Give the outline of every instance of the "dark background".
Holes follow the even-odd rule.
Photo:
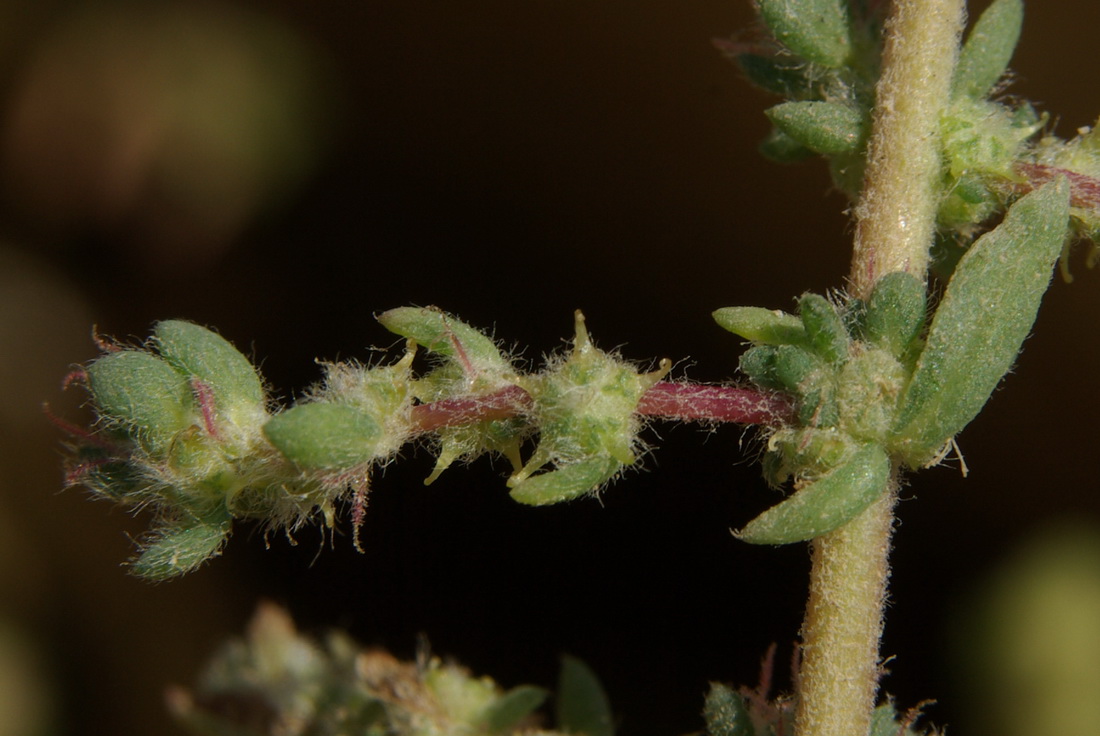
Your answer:
[[[422,632],[434,649],[502,682],[552,685],[560,652],[581,656],[603,677],[625,735],[695,731],[707,680],[755,683],[759,658],[772,641],[786,663],[800,623],[808,558],[805,548],[758,549],[737,543],[727,532],[776,499],[758,477],[751,431],[660,425],[647,435],[656,452],[600,497],[544,510],[518,507],[488,462],[451,470],[426,489],[431,457],[414,452],[376,479],[358,556],[343,523],[331,548],[312,530],[289,540],[241,527],[223,558],[181,581],[149,586],[121,569],[145,521],[61,488],[59,434],[39,413],[42,400],[72,419],[83,418],[80,391],[58,389],[70,366],[95,356],[90,330],[139,339],[156,319],[181,317],[212,325],[255,357],[278,394],[289,398],[320,376],[313,358],[372,358],[370,347],[396,344],[371,315],[394,305],[435,304],[519,347],[533,365],[571,336],[573,309],[583,308],[597,343],[643,362],[670,356],[680,376],[712,382],[735,377],[738,340],[713,325],[709,312],[731,304],[790,308],[799,293],[839,287],[847,271],[850,226],[819,162],[778,168],[756,154],[769,98],[751,89],[709,43],[752,25],[749,1],[464,2],[457,0],[175,3],[167,23],[146,4],[97,4],[91,13],[61,2],[3,4],[3,177],[0,374],[4,409],[0,450],[0,636],[28,643],[15,671],[39,678],[56,734],[173,734],[160,701],[166,683],[190,684],[219,641],[240,631],[260,598],[284,603],[309,632],[345,626],[359,639],[410,657]],[[893,656],[884,685],[906,707],[933,696],[936,723],[968,723],[949,643],[963,601],[1025,537],[1056,518],[1098,521],[1100,276],[1074,258],[1075,284],[1055,282],[1018,366],[982,416],[960,438],[971,477],[945,466],[914,477],[901,505],[884,653]],[[1057,115],[1063,136],[1097,115],[1094,4],[1066,0],[1030,4],[1012,89]],[[203,63],[250,88],[302,71],[301,82],[271,107],[204,88]],[[232,66],[252,27],[280,28],[271,64]],[[149,58],[190,48],[175,95]],[[291,132],[246,162],[203,152],[254,145],[280,124]],[[234,100],[243,110],[232,135],[218,128]],[[182,40],[174,33],[193,15],[198,31]]]

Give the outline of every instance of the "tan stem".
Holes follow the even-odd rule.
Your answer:
[[[886,585],[889,574],[888,559],[897,486],[895,473],[884,496],[856,519],[835,531],[814,540],[810,593],[803,629],[802,657],[798,680],[799,696],[795,732],[800,736],[863,736],[868,733],[879,678],[879,640],[881,636]]]
[[[857,225],[849,289],[853,295],[865,299],[879,276],[901,270],[925,279],[934,231],[939,188],[936,184],[941,170],[938,121],[950,98],[951,80],[958,55],[959,39],[965,16],[963,0],[895,0],[891,16],[887,23],[882,72],[876,91],[876,103],[863,191],[855,212]]]
[[[965,12],[963,0],[895,0],[887,25],[881,77],[876,92],[876,104],[863,191],[856,209],[857,225],[849,287],[853,296],[866,299],[880,276],[901,270],[925,279],[934,232],[941,170],[938,123],[949,98]],[[850,523],[814,541],[809,601],[802,631],[803,643],[795,729],[797,736],[867,736],[878,687],[879,655],[897,479],[895,470],[882,498]]]

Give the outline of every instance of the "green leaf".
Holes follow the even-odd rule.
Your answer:
[[[703,714],[706,722],[706,736],[755,736],[755,731],[744,698],[730,687],[719,683],[711,683],[710,689],[706,697]]]
[[[796,163],[815,155],[812,151],[782,131],[777,128],[773,128],[759,146],[760,153],[766,158],[776,163],[785,164]]]
[[[821,295],[807,293],[802,296],[799,302],[801,319],[811,348],[821,357],[831,364],[838,364],[847,360],[849,337],[843,322],[832,303]]]
[[[805,147],[815,152],[830,155],[852,153],[858,151],[864,144],[866,133],[864,115],[846,104],[823,101],[798,101],[782,103],[767,110],[766,114],[777,128]]]
[[[918,337],[924,324],[926,315],[926,304],[925,287],[921,280],[906,272],[895,272],[881,277],[875,284],[866,309],[862,327],[864,340],[886,350],[894,357],[900,359]]]
[[[296,406],[271,418],[265,425],[263,430],[269,441],[290,461],[303,468],[329,470],[349,469],[374,460],[383,436],[383,430],[378,420],[355,407],[343,404],[312,403]]]
[[[1022,0],[995,0],[982,14],[974,26],[961,50],[953,81],[953,95],[958,96],[967,96],[977,99],[984,98],[1004,74],[1015,49],[1021,30],[1024,10]]]
[[[802,322],[798,317],[781,311],[755,307],[729,307],[716,310],[712,316],[721,327],[755,343],[771,345],[793,344],[798,345],[806,344],[806,337]]]
[[[808,540],[832,531],[851,520],[878,499],[885,490],[890,470],[890,460],[884,450],[876,445],[868,444],[856,451],[846,463],[822,478],[803,487],[782,502],[759,515],[741,530],[733,534],[747,543],[778,545]]]
[[[604,483],[610,480],[622,467],[622,463],[611,457],[596,457],[569,464],[554,470],[527,477],[515,485],[510,492],[511,497],[519,503],[537,506],[553,504],[574,499],[597,489]]]
[[[775,353],[774,370],[775,380],[790,393],[802,393],[807,387],[807,383],[812,381],[822,373],[823,365],[821,361],[817,356],[802,348],[791,345],[777,346]]]
[[[601,684],[592,670],[579,659],[567,655],[562,657],[562,666],[556,694],[556,710],[557,728],[570,733],[591,736],[615,736],[611,710],[607,697]]]
[[[761,16],[779,42],[804,59],[831,68],[839,68],[846,62],[851,48],[850,29],[846,6],[844,0],[757,0]]]
[[[513,688],[504,694],[487,707],[481,718],[485,728],[490,733],[498,733],[510,731],[544,703],[548,695],[548,691],[543,688],[529,685],[523,685]]]
[[[158,453],[165,450],[177,433],[190,426],[193,406],[191,390],[187,379],[164,360],[145,352],[130,350],[125,350],[109,354],[94,361],[86,370],[90,392],[100,414],[110,420],[124,424],[150,451]]]
[[[775,366],[779,347],[771,345],[761,345],[749,349],[739,358],[739,369],[756,385],[762,388],[777,390],[785,390],[784,386],[778,379]]]
[[[1001,225],[977,240],[960,260],[936,312],[912,378],[901,399],[899,416],[895,423],[893,446],[908,465],[916,467],[931,461],[942,447],[977,415],[1015,359],[1036,318],[1041,299],[1050,282],[1053,266],[1061,251],[1069,226],[1069,183],[1062,177],[1023,197],[1009,209]]]
[[[249,360],[229,342],[215,332],[196,324],[179,320],[158,322],[154,329],[154,339],[158,351],[163,358],[182,372],[194,376],[210,386],[219,407],[232,412],[238,407],[262,408],[265,398],[261,380],[255,368]]]
[[[747,53],[737,55],[736,60],[749,82],[769,92],[785,97],[797,97],[805,95],[811,89],[805,74],[805,64],[792,64],[790,57],[776,57]]]
[[[192,571],[208,560],[219,555],[230,531],[230,521],[226,518],[219,520],[197,520],[193,523],[167,526],[154,532],[151,541],[132,564],[131,570],[134,575],[151,580],[163,581]]]
[[[377,319],[387,330],[412,340],[431,352],[461,361],[469,360],[469,367],[478,372],[506,373],[513,369],[492,340],[484,334],[453,316],[435,308],[422,308],[404,307],[390,310],[379,315]]]

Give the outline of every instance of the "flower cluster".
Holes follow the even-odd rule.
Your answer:
[[[958,264],[926,332],[925,286],[918,278],[900,271],[880,278],[866,303],[850,300],[838,305],[817,294],[805,294],[799,301],[799,315],[748,307],[726,308],[714,313],[719,324],[754,344],[742,357],[741,370],[758,386],[787,392],[796,398],[797,420],[771,434],[764,466],[768,481],[777,485],[793,478],[795,493],[736,532],[745,542],[779,544],[811,539],[833,530],[855,517],[885,492],[892,464],[915,469],[939,462],[955,437],[980,411],[1015,359],[1033,323],[1069,226],[1069,184],[1062,178],[1024,196],[1011,207],[1001,225],[978,239]],[[993,308],[1000,310],[1000,320],[987,319]]]
[[[569,500],[597,490],[635,461],[641,448],[642,399],[670,370],[667,360],[651,374],[593,346],[579,311],[573,348],[567,356],[551,358],[542,373],[521,374],[490,337],[435,308],[398,308],[379,315],[381,325],[408,340],[404,356],[391,365],[326,364],[324,379],[291,408],[274,405],[255,366],[232,345],[211,330],[185,321],[158,322],[147,345],[138,347],[105,346],[105,354],[81,370],[98,419],[90,431],[75,430],[70,479],[128,507],[151,507],[157,519],[132,567],[139,576],[160,580],[187,572],[220,552],[235,520],[252,518],[289,531],[318,516],[331,527],[339,502],[350,499],[357,530],[372,469],[391,461],[405,444],[421,438],[438,453],[429,483],[454,462],[493,452],[509,459],[513,472],[507,483],[516,501],[537,506]],[[694,418],[718,417],[752,422],[784,413],[787,403],[746,390],[699,386],[701,398]],[[667,414],[689,419],[691,386],[662,383],[650,404]],[[415,375],[412,364],[418,347],[426,350],[433,363],[423,375]],[[525,461],[522,454],[525,443],[537,436],[537,444]]]

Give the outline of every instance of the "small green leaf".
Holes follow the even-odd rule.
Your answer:
[[[592,670],[579,659],[567,655],[562,657],[562,666],[556,696],[556,716],[558,729],[570,733],[588,736],[614,736],[614,728],[610,706],[602,685]]]
[[[762,345],[748,349],[739,359],[739,369],[756,385],[762,388],[777,390],[786,390],[776,375],[775,365],[779,347],[771,345]]]
[[[303,468],[329,470],[349,469],[374,460],[383,436],[382,426],[376,419],[355,407],[343,404],[312,403],[296,406],[271,418],[265,425],[263,431],[270,442],[290,461]]]
[[[961,50],[953,81],[953,94],[957,96],[967,96],[977,99],[984,98],[1003,75],[1014,52],[1021,30],[1024,10],[1022,0],[995,0],[982,14],[974,26]]]
[[[843,322],[832,303],[821,295],[807,293],[802,296],[799,302],[801,319],[811,347],[820,357],[833,364],[838,364],[847,359],[849,338]]]
[[[489,734],[509,732],[544,703],[548,695],[548,691],[539,687],[528,685],[524,685],[513,688],[495,700],[483,713],[480,719]]]
[[[790,344],[801,345],[806,343],[806,337],[802,322],[798,317],[781,311],[755,307],[729,307],[716,310],[713,314],[715,321],[723,328],[755,343],[774,345]]]
[[[832,531],[846,523],[863,511],[884,493],[890,470],[890,460],[884,450],[877,445],[869,444],[856,451],[847,462],[820,479],[804,486],[782,502],[759,515],[741,530],[733,534],[747,543],[779,545],[808,540]]]
[[[554,470],[527,477],[512,487],[510,494],[513,499],[520,503],[537,506],[553,504],[574,499],[597,489],[612,478],[622,467],[622,463],[612,457],[595,457],[569,464]]]
[[[757,0],[762,19],[775,35],[776,39],[792,51],[807,60],[831,68],[838,68],[844,65],[849,55],[851,46],[849,22],[845,3],[841,0]]]
[[[1024,196],[1010,208],[1000,226],[978,239],[958,263],[935,315],[912,378],[901,399],[899,414],[894,426],[894,447],[911,468],[930,462],[942,447],[976,416],[1013,363],[1036,318],[1041,299],[1050,282],[1053,266],[1062,249],[1069,225],[1069,185],[1063,177]]]
[[[744,698],[730,687],[719,683],[711,683],[710,689],[706,697],[703,714],[706,722],[706,736],[755,736],[755,731]]]
[[[804,64],[793,65],[790,57],[774,57],[748,53],[737,55],[736,60],[749,82],[769,92],[785,97],[799,97],[806,94],[810,87],[806,77]]]
[[[190,426],[193,406],[191,390],[187,379],[164,360],[148,353],[132,350],[125,350],[109,354],[94,361],[86,370],[89,388],[97,408],[102,416],[125,426],[151,451],[157,453],[164,451],[178,432]]]
[[[919,335],[925,321],[926,311],[925,285],[918,278],[906,272],[895,272],[884,276],[876,282],[867,306],[863,323],[863,339],[886,350],[894,357],[900,359]]]
[[[807,383],[813,381],[822,373],[823,365],[820,359],[815,355],[802,348],[791,345],[782,345],[775,348],[774,373],[776,381],[786,390],[792,393],[802,393],[807,387]]]
[[[196,324],[179,320],[158,322],[154,329],[154,340],[158,351],[163,358],[183,373],[192,375],[211,387],[218,407],[233,413],[242,406],[251,409],[262,408],[265,398],[261,380],[253,364],[229,342],[215,332]]]
[[[813,151],[807,148],[778,128],[773,128],[759,146],[760,153],[769,160],[781,164],[788,164],[800,162],[815,155]]]
[[[208,560],[218,555],[230,532],[230,520],[226,519],[217,521],[197,520],[193,523],[168,526],[155,531],[151,541],[132,564],[131,571],[137,576],[156,581],[163,581],[192,571]]]
[[[453,316],[435,308],[402,307],[390,310],[379,315],[377,319],[387,330],[413,340],[427,350],[459,361],[468,360],[471,368],[478,372],[506,373],[511,371],[511,367],[493,341],[489,337]]]
[[[846,104],[823,101],[797,101],[778,104],[767,110],[766,114],[777,128],[805,147],[815,152],[828,155],[852,153],[858,151],[864,144],[866,133],[864,116]]]

